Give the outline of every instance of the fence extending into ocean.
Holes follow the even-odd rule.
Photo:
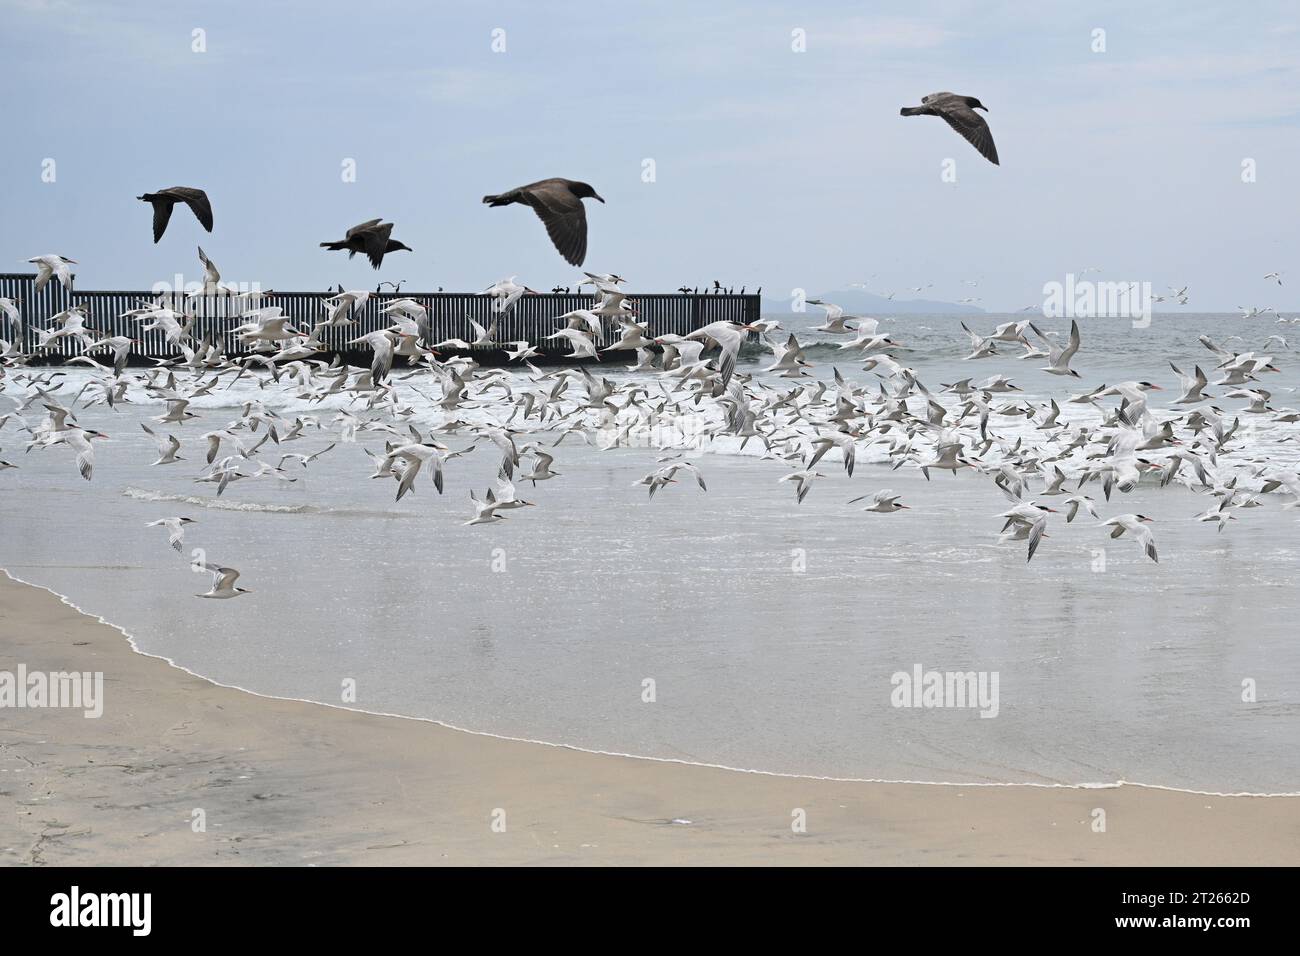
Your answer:
[[[545,339],[566,324],[557,317],[574,310],[594,308],[600,298],[588,293],[524,293],[505,314],[494,313],[492,297],[483,294],[443,292],[423,293],[372,293],[363,308],[352,311],[353,325],[320,330],[325,354],[363,355],[365,348],[346,344],[348,340],[393,324],[381,311],[392,300],[411,298],[428,310],[434,341],[457,338],[469,341],[475,338],[467,320],[471,318],[487,328],[498,319],[495,342],[527,341],[548,357],[561,357],[572,351],[566,341]],[[179,354],[179,349],[167,343],[161,330],[142,332],[143,323],[123,314],[159,300],[159,293],[139,291],[84,291],[74,286],[70,292],[53,279],[38,294],[33,274],[0,274],[0,295],[18,302],[24,327],[22,349],[33,349],[37,340],[33,329],[50,327],[50,318],[76,304],[86,307],[86,326],[103,335],[121,335],[139,340],[132,353],[135,357],[165,359]],[[323,304],[332,292],[275,292],[251,301],[223,294],[164,295],[170,307],[194,315],[190,336],[195,345],[209,335],[231,355],[247,354],[249,347],[230,332],[239,325],[241,312],[276,305],[291,319],[290,325],[305,332],[328,315]],[[760,316],[760,297],[756,294],[629,293],[636,319],[646,325],[651,336],[670,334],[685,335],[715,321],[756,322]],[[69,358],[81,353],[81,345],[68,336],[53,343],[49,354]],[[619,331],[610,324],[597,342],[603,346],[617,340]],[[491,346],[474,347],[475,355],[501,351]],[[0,318],[0,339],[13,336]]]

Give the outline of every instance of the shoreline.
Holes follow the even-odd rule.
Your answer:
[[[0,644],[8,669],[23,663],[32,671],[103,671],[105,680],[105,715],[87,720],[79,710],[9,710],[0,726],[0,861],[6,865],[345,865],[597,864],[798,865],[818,864],[1291,865],[1300,861],[1300,796],[1221,795],[1121,783],[1090,785],[899,783],[814,778],[602,753],[463,730],[432,721],[262,695],[214,683],[160,657],[135,650],[124,630],[85,613],[51,590],[22,582],[0,575]],[[1105,811],[1106,832],[1093,832],[1098,809]],[[806,817],[806,832],[795,833],[791,822]]]
[[[237,691],[259,699],[303,704],[375,717],[419,722],[458,733],[514,743],[553,748],[578,753],[661,763],[777,778],[851,784],[976,788],[1025,788],[1079,790],[1109,790],[1127,787],[1211,797],[1300,797],[1300,792],[1216,791],[1124,780],[1065,783],[974,781],[949,781],[821,776],[812,774],[777,771],[589,748],[539,739],[512,736],[471,729],[434,718],[352,707],[304,698],[266,694],[237,684],[225,683],[199,673],[164,655],[141,650],[136,643],[135,637],[123,627],[77,605],[67,596],[50,588],[16,577],[8,568],[0,567],[0,574],[15,584],[48,593],[72,610],[122,635],[134,653],[162,662],[185,674],[221,688]]]

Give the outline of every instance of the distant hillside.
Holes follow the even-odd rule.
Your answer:
[[[848,313],[856,315],[921,313],[926,314],[960,313],[969,314],[979,314],[985,311],[977,306],[925,299],[910,299],[896,298],[892,300],[861,289],[845,289],[815,294],[810,296],[841,306]],[[790,314],[792,310],[790,297],[780,298],[764,293],[761,310],[765,314]]]

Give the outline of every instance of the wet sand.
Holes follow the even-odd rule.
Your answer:
[[[80,613],[51,593],[0,577],[0,670],[104,672],[104,716],[87,720],[78,709],[0,709],[0,862],[11,865],[438,865],[517,864],[746,865],[893,864],[1295,865],[1300,862],[1300,798],[1210,796],[1129,786],[1105,789],[867,784],[780,777],[596,754],[474,735],[425,722],[265,698],[212,683],[132,650],[121,632]],[[1094,809],[1105,810],[1106,832],[1093,832]],[[797,809],[806,815],[806,833],[792,829]],[[194,832],[195,810],[201,810],[207,830]]]

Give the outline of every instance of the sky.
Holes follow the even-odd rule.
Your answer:
[[[588,202],[588,270],[626,275],[633,290],[662,291],[719,281],[780,296],[865,285],[872,291],[953,301],[971,295],[988,311],[1013,311],[1043,301],[1042,285],[1094,268],[1091,278],[1187,287],[1197,312],[1300,303],[1300,6],[1289,2],[1070,2],[800,3],[328,2],[0,0],[3,109],[1,271],[29,271],[25,259],[52,251],[76,259],[81,289],[146,288],[179,274],[198,279],[197,243],[230,280],[286,290],[373,287],[378,279],[405,280],[406,291],[474,291],[512,274],[536,290],[575,284],[580,273],[562,262],[529,209],[484,207],[482,196],[553,175],[591,182],[608,203]],[[900,118],[898,109],[942,89],[982,99],[1003,165],[994,167],[936,117]],[[393,235],[415,251],[392,254],[377,277],[365,262],[317,246],[376,215],[397,223]],[[142,193],[176,184],[206,188],[215,209],[211,236],[180,208],[157,246]],[[1281,269],[1284,287],[1261,278]]]

